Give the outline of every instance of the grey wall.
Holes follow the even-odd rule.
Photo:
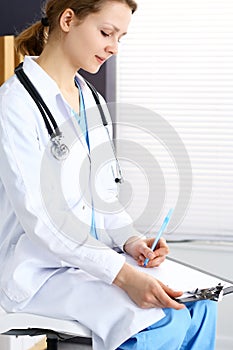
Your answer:
[[[14,0],[8,1],[1,0],[0,9],[0,35],[10,35],[15,34],[25,28],[29,24],[39,19],[40,17],[40,8],[42,1],[38,0],[22,0],[18,1]]]

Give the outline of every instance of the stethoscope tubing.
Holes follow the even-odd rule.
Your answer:
[[[47,130],[52,142],[51,151],[54,157],[58,160],[62,160],[66,158],[69,152],[68,148],[65,144],[61,144],[62,133],[59,128],[55,119],[39,93],[28,77],[24,71],[22,62],[15,69],[15,73],[17,77],[21,83],[28,92],[36,104],[42,116]],[[122,183],[123,179],[120,166],[112,140],[109,134],[109,131],[107,127],[108,124],[102,107],[100,101],[97,90],[95,88],[91,83],[86,80],[85,81],[90,89],[94,98],[100,114],[103,125],[105,127],[109,140],[116,162],[116,169],[119,175],[115,179],[115,183]]]
[[[28,92],[35,102],[37,106],[40,111],[46,126],[48,132],[51,138],[54,136],[61,135],[61,132],[52,114],[47,106],[39,93],[28,77],[25,73],[23,69],[23,63],[20,63],[18,67],[16,67],[15,72],[16,75],[19,80]]]

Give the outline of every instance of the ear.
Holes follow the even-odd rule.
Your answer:
[[[68,8],[62,14],[60,18],[60,26],[63,32],[69,32],[72,21],[74,21],[76,18],[74,11],[72,9]]]

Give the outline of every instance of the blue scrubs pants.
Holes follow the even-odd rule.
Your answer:
[[[169,309],[164,309],[166,316],[162,319],[129,339],[120,346],[117,350],[214,350],[215,346],[216,323],[217,315],[217,302],[206,300],[186,304],[186,309],[179,310]]]

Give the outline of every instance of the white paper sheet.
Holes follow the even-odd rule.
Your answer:
[[[149,268],[139,267],[134,259],[126,254],[126,261],[140,270],[146,273],[153,275],[154,277],[170,287],[175,290],[183,291],[183,297],[186,296],[187,291],[191,292],[197,289],[209,288],[217,286],[220,282],[224,287],[232,286],[232,283],[226,281],[220,278],[212,276],[206,272],[202,272],[195,268],[190,267],[186,266],[181,263],[170,260],[168,258],[158,267],[153,268]]]

